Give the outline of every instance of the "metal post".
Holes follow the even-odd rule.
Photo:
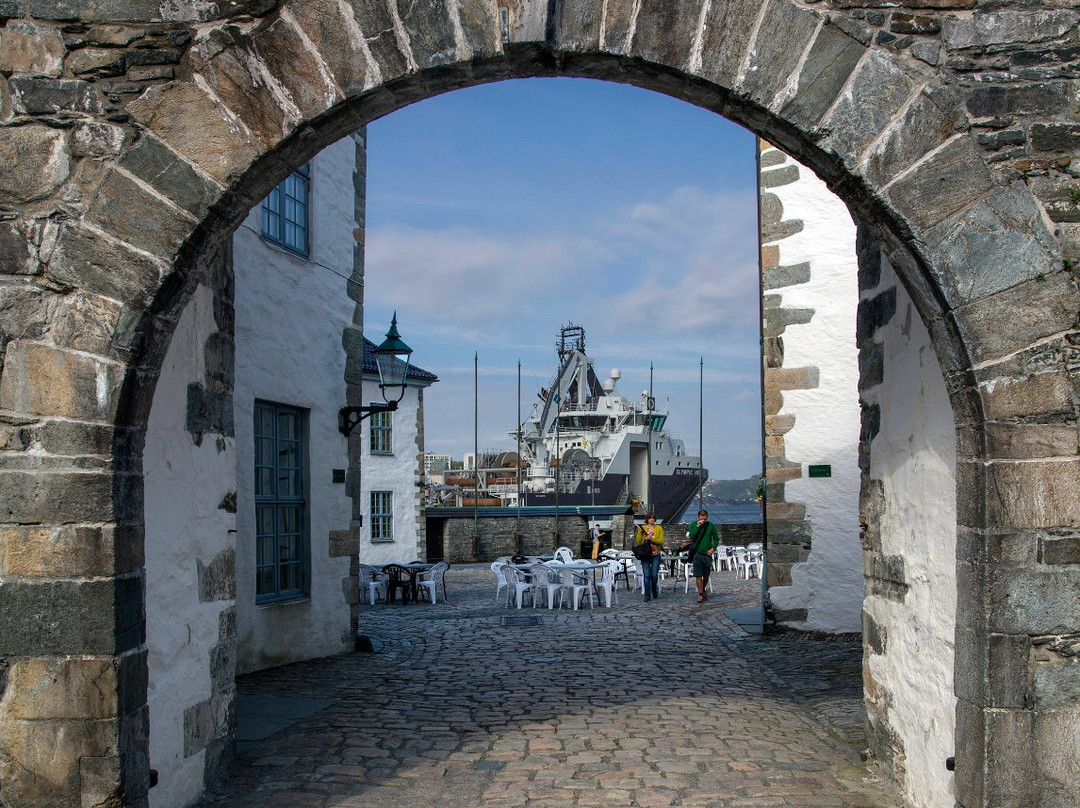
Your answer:
[[[478,531],[478,501],[479,479],[478,426],[478,352],[474,352],[474,475],[473,555],[476,560],[480,560],[480,543]]]
[[[653,417],[654,398],[653,393],[653,362],[650,363],[649,391],[646,404],[647,408],[648,425],[647,464],[646,495],[646,511],[649,512],[653,510],[652,486],[652,467]]]
[[[703,356],[699,360],[699,474],[699,486],[698,499],[699,511],[703,509],[703,487],[704,483],[703,464]]]
[[[560,421],[561,394],[557,389],[553,400],[556,406],[555,427],[555,497],[554,501],[555,505],[555,515],[553,542],[555,550],[559,547],[559,492],[561,477]]]
[[[517,555],[523,555],[522,535],[520,530],[521,516],[522,483],[521,450],[521,440],[522,436],[521,427],[521,363],[520,358],[517,364],[517,458],[516,480],[517,484],[515,539]]]

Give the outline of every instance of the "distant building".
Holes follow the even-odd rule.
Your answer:
[[[425,475],[444,472],[451,468],[452,456],[448,454],[443,454],[425,453],[424,458],[424,469]]]

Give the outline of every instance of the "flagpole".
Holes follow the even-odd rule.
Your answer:
[[[704,483],[703,462],[703,356],[699,360],[699,475],[699,486],[698,499],[699,511],[703,509],[703,487]]]
[[[517,365],[517,464],[516,472],[517,492],[516,505],[517,503],[515,534],[517,555],[523,554],[522,537],[520,528],[521,516],[522,483],[521,448],[521,362],[519,358]]]
[[[474,354],[474,477],[473,554],[476,559],[480,561],[480,543],[478,531],[479,468],[478,437],[478,350]]]

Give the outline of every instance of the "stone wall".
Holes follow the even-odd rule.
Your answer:
[[[459,518],[443,518],[444,557],[451,562],[466,563],[489,561],[517,553],[517,520],[513,517],[479,518],[475,521],[479,539],[479,553],[474,543],[473,516],[464,514]],[[530,516],[520,519],[521,553],[527,555],[548,553],[555,549],[554,536],[556,525],[555,518]],[[575,556],[579,555],[581,542],[590,540],[589,530],[590,520],[575,516],[560,516],[558,523],[561,544],[570,547]],[[742,524],[730,525],[718,524],[722,544],[744,546],[749,543],[762,541],[762,524]],[[632,515],[621,515],[611,518],[611,546],[616,549],[630,549],[634,542],[635,526]],[[688,526],[684,524],[664,525],[667,544],[676,546],[682,542]]]

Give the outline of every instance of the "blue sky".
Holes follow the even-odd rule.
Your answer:
[[[619,390],[632,399],[649,386],[649,364],[654,364],[654,395],[670,408],[669,428],[698,453],[699,357],[704,359],[704,462],[712,477],[747,477],[761,467],[755,163],[753,135],[719,116],[656,93],[622,85],[575,79],[532,79],[498,83],[449,93],[400,110],[369,125],[365,332],[378,343],[394,309],[416,363],[441,377],[425,397],[426,450],[459,456],[473,448],[474,352],[479,354],[479,449],[512,449],[517,410],[517,364],[520,359],[523,417],[556,370],[554,340],[567,321],[585,326],[587,350],[601,379],[614,367],[622,372]]]

